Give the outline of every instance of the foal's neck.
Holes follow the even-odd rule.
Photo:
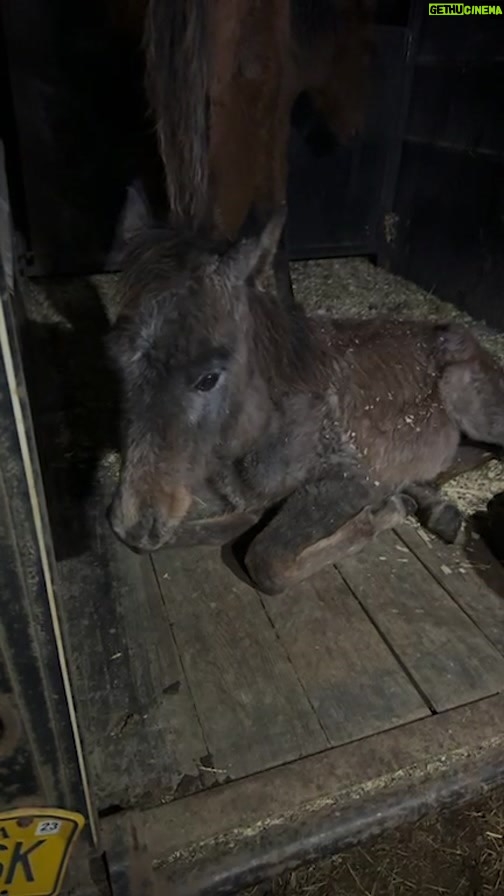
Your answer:
[[[252,322],[251,332],[252,336],[249,348],[252,365],[268,386],[269,394],[274,400],[279,394],[318,391],[322,383],[325,357],[325,353],[321,351],[321,345],[316,324],[306,313],[302,306],[295,302],[289,306],[271,291],[262,291],[257,289],[250,295],[249,306]]]

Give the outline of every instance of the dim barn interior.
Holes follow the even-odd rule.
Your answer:
[[[182,229],[190,218],[227,241],[260,230],[271,210],[286,203],[288,220],[270,273],[277,300],[290,307],[292,297],[308,311],[361,321],[374,317],[464,324],[504,366],[504,230],[503,15],[432,16],[422,0],[286,2],[216,2],[207,8],[207,31],[196,18],[206,5],[159,1],[103,4],[10,0],[3,7],[3,140],[18,255],[17,309],[25,375],[50,524],[59,612],[100,841],[90,851],[105,855],[112,892],[137,893],[224,894],[348,845],[429,809],[468,798],[502,779],[504,744],[504,466],[498,450],[480,446],[459,455],[458,475],[442,479],[440,492],[464,514],[463,533],[449,545],[413,516],[278,594],[266,594],[247,579],[234,546],[164,547],[153,553],[134,553],[114,536],[106,514],[120,474],[121,394],[105,348],[124,288],[120,273],[127,234],[166,219]]]

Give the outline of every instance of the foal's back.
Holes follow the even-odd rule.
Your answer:
[[[456,325],[382,319],[364,320],[336,320],[323,316],[316,318],[319,337],[332,360],[328,384],[328,400],[337,406],[337,414],[349,444],[354,446],[377,479],[396,485],[406,481],[426,481],[434,478],[451,463],[459,441],[460,429],[450,418],[440,395],[440,384],[446,365],[466,358],[469,351],[478,351],[479,347],[467,330]]]

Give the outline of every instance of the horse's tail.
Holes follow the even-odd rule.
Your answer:
[[[149,0],[146,13],[144,39],[146,58],[146,84],[149,101],[156,120],[158,143],[164,166],[167,192],[171,215],[178,220],[199,222],[205,213],[207,197],[208,169],[207,91],[208,85],[207,18],[207,0]]]

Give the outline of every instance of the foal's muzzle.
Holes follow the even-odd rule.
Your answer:
[[[169,541],[191,505],[191,495],[183,486],[177,486],[163,492],[162,489],[156,496],[156,500],[139,499],[134,491],[119,486],[107,513],[107,517],[113,532],[120,541],[136,552],[152,552],[157,550]]]
[[[142,553],[155,551],[161,546],[164,540],[161,534],[159,525],[153,513],[149,511],[131,525],[126,524],[118,502],[114,500],[107,510],[107,518],[112,530],[119,541],[135,552]]]

